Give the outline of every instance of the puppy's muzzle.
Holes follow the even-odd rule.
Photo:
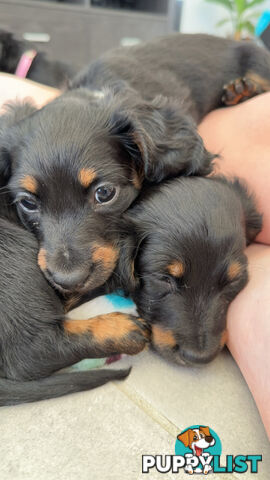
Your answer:
[[[218,348],[214,351],[209,351],[207,350],[203,351],[199,351],[190,347],[182,347],[179,352],[181,357],[186,364],[197,366],[203,365],[211,362],[218,354],[220,350],[220,348]]]
[[[90,273],[83,270],[76,270],[69,273],[62,272],[58,271],[54,272],[50,272],[50,270],[47,271],[47,272],[51,279],[54,284],[64,290],[70,291],[75,289],[78,288],[85,283],[89,274]]]

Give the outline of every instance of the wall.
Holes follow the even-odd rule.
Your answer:
[[[182,11],[180,30],[184,33],[195,33],[199,32],[220,35],[229,35],[231,32],[231,28],[229,23],[221,27],[216,27],[216,23],[227,15],[227,10],[221,6],[217,6],[204,0],[184,0]],[[263,4],[254,9],[257,11],[268,9],[270,10],[270,0],[266,0]]]

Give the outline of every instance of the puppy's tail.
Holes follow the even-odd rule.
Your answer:
[[[19,381],[0,378],[0,406],[14,405],[38,401],[58,397],[72,393],[93,389],[113,380],[118,380],[123,379],[129,375],[131,368],[118,370],[108,369],[97,370],[88,372],[87,371],[74,373],[61,374],[57,374],[40,380],[26,381],[21,382]]]

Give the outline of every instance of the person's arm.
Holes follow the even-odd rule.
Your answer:
[[[26,99],[26,98],[30,99],[39,107],[41,107],[55,98],[60,94],[60,91],[54,88],[37,83],[27,79],[22,79],[17,77],[13,75],[1,73],[0,76],[0,114],[4,113],[4,109],[3,105],[7,102],[12,101]]]
[[[236,175],[244,178],[256,196],[258,206],[263,215],[264,228],[256,240],[269,245],[252,245],[247,248],[246,252],[249,262],[249,282],[245,289],[239,294],[230,306],[227,319],[228,331],[228,346],[243,374],[256,402],[267,432],[270,438],[270,378],[269,374],[270,362],[270,245],[270,190],[270,92],[256,97],[238,106],[214,111],[207,116],[200,125],[199,130],[209,150],[222,155],[217,162],[216,172],[228,175]]]
[[[259,210],[264,214],[263,221],[264,225],[263,230],[258,236],[256,240],[260,242],[270,244],[270,124],[270,92],[255,97],[235,107],[225,108],[211,112],[203,121],[199,127],[199,131],[203,138],[207,148],[214,153],[218,153],[222,156],[217,162],[216,172],[228,175],[236,175],[245,179],[251,189],[255,193]]]

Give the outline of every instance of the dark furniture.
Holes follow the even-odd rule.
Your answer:
[[[58,1],[28,0],[0,0],[0,28],[14,32],[18,39],[27,38],[35,41],[44,40],[38,44],[39,50],[45,51],[50,59],[66,61],[80,67],[99,57],[103,53],[109,49],[120,45],[134,42],[138,40],[146,41],[158,36],[165,35],[179,28],[179,10],[181,2],[174,0],[88,0],[64,0]],[[43,37],[34,36],[41,33],[48,34]],[[119,8],[111,8],[115,5]]]

